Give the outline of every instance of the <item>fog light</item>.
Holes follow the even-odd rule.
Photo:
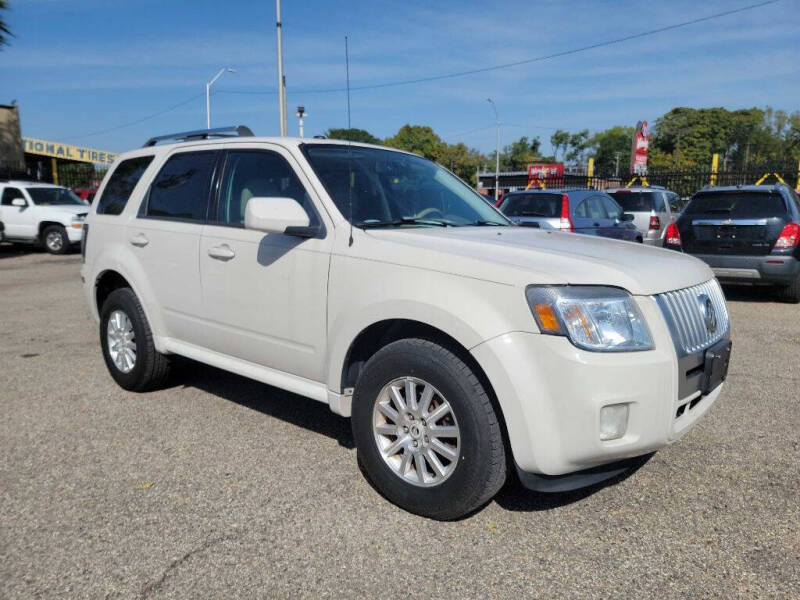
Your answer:
[[[618,439],[624,436],[626,432],[629,412],[629,404],[622,404],[608,405],[601,408],[599,430],[600,439],[605,441]]]

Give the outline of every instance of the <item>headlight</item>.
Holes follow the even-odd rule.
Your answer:
[[[526,288],[526,296],[533,315],[542,333],[566,336],[577,347],[592,351],[640,351],[654,349],[653,341],[646,324],[636,304],[628,292],[618,288],[597,286],[539,286],[531,285]]]

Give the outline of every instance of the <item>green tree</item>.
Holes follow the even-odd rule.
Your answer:
[[[1,13],[0,14],[0,48],[8,44],[8,37],[12,36],[6,22]],[[0,0],[0,11],[8,11],[8,2],[5,0]]]
[[[584,129],[574,134],[570,134],[567,146],[568,150],[565,155],[566,161],[576,162],[580,161],[588,147],[589,135],[589,129]]]
[[[345,140],[356,142],[374,144],[382,144],[381,140],[365,130],[356,128],[330,128],[325,132],[325,136],[330,139]]]
[[[617,174],[624,176],[630,172],[630,151],[634,127],[615,126],[596,133],[587,141],[587,147],[594,153],[595,161],[595,172],[602,176],[609,176]]]
[[[415,153],[432,160],[438,160],[446,144],[442,140],[434,131],[431,127],[427,126],[414,125],[406,124],[399,130],[395,136],[385,139],[384,144],[388,146]]]
[[[555,159],[558,160],[559,151],[565,153],[570,140],[570,135],[568,131],[557,129],[551,136],[550,140],[553,150]]]
[[[440,164],[449,169],[461,178],[473,185],[477,185],[476,174],[478,168],[486,164],[487,158],[477,150],[468,148],[465,144],[461,143],[451,145],[445,144],[441,150],[437,160]]]
[[[504,147],[500,154],[500,171],[520,171],[527,170],[528,165],[534,162],[541,161],[542,157],[540,152],[541,142],[537,136],[530,140],[526,135]],[[488,161],[490,168],[494,168],[496,152],[492,152],[488,157]]]

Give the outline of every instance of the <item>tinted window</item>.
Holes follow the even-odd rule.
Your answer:
[[[24,199],[24,196],[20,189],[8,187],[3,192],[1,204],[3,205],[10,206],[13,200],[19,198]]]
[[[668,193],[667,196],[671,211],[676,213],[681,211],[682,207],[682,203],[679,196],[674,193]]]
[[[603,201],[608,217],[609,218],[617,220],[620,220],[623,212],[619,205],[610,197],[604,195]]]
[[[122,212],[132,192],[145,170],[153,160],[153,156],[143,156],[122,161],[117,167],[111,176],[97,204],[97,214],[118,215]],[[90,192],[87,197],[90,203],[94,194]]]
[[[26,187],[28,193],[36,205],[48,206],[61,205],[75,205],[86,206],[86,203],[76,195],[70,189],[57,187]]]
[[[782,196],[777,193],[751,192],[731,192],[705,193],[696,195],[690,202],[684,211],[685,215],[716,215],[733,218],[764,218],[785,216],[787,212],[786,204]]]
[[[304,150],[314,170],[342,215],[349,220],[351,213],[354,225],[361,227],[381,226],[424,227],[438,224],[467,225],[477,222],[489,222],[507,226],[507,221],[485,202],[482,197],[449,172],[430,161],[413,155],[393,151],[353,146],[310,144]]]
[[[574,212],[577,217],[591,219],[603,219],[607,218],[606,212],[603,203],[603,196],[592,196],[581,203]]]
[[[561,214],[562,198],[562,194],[553,194],[538,193],[534,194],[515,194],[507,196],[500,206],[500,210],[507,216],[516,217],[524,216],[533,217],[559,218]]]
[[[218,153],[214,151],[176,153],[164,165],[151,186],[146,215],[152,217],[200,221],[204,221],[206,217],[209,187]]]
[[[318,218],[312,207],[310,198],[294,171],[285,159],[278,154],[266,151],[232,151],[228,153],[215,221],[222,223],[241,226],[244,224],[245,209],[248,200],[253,197],[286,197],[294,199],[303,206],[309,216],[311,225],[318,224]]]
[[[650,212],[653,208],[654,193],[650,192],[633,192],[625,190],[609,193],[625,212]]]

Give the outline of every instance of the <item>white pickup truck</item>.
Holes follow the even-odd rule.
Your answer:
[[[515,226],[448,170],[412,154],[374,146],[328,140],[249,137],[246,128],[183,133],[151,139],[143,148],[122,155],[105,179],[88,216],[82,269],[86,298],[99,325],[100,342],[109,374],[126,390],[145,391],[164,384],[172,355],[181,355],[323,402],[339,415],[350,417],[359,459],[373,484],[390,500],[410,511],[436,519],[457,519],[489,501],[515,469],[523,484],[535,490],[558,491],[589,485],[618,474],[684,435],[716,401],[727,373],[730,350],[728,311],[722,291],[706,263],[682,254],[626,242]]]
[[[46,183],[10,180],[12,181],[0,181],[0,219],[5,227],[4,237],[7,242],[42,244],[47,251],[53,254],[64,254],[81,241],[83,224],[90,206],[67,188]]]

